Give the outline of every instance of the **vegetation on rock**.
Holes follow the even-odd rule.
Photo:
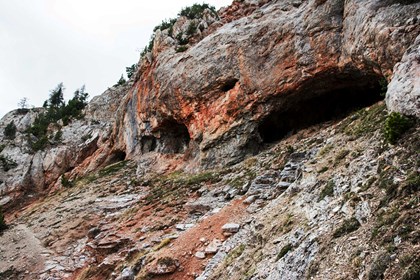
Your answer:
[[[190,20],[191,20],[185,33],[181,31],[176,35],[176,39],[179,46],[176,47],[176,52],[183,52],[188,49],[187,45],[192,37],[196,34],[198,26],[195,20],[202,19],[206,10],[210,11],[210,13],[216,17],[218,17],[215,7],[205,3],[201,4],[194,4],[191,6],[183,8],[178,14],[179,17],[183,16]],[[173,28],[178,18],[164,19],[160,24],[154,27],[153,31],[154,33],[159,30],[161,31],[168,30],[168,35],[173,38]],[[147,53],[152,51],[154,44],[155,34],[153,34],[150,39],[148,44],[141,53],[141,57],[144,57]]]
[[[73,98],[69,100],[67,104],[64,100],[64,87],[61,82],[55,89],[51,91],[49,99],[44,102],[45,111],[40,113],[30,127],[26,130],[28,137],[31,150],[35,152],[39,150],[42,150],[48,145],[49,141],[48,129],[51,124],[57,124],[60,119],[65,127],[67,125],[74,119],[79,119],[83,118],[82,112],[87,104],[88,93],[85,92],[84,86],[74,92]],[[55,139],[58,142],[61,138],[61,132],[57,132]]]
[[[385,129],[384,127],[385,138],[389,143],[394,144],[395,144],[400,137],[409,129],[413,126],[413,121],[409,118],[397,112],[393,112],[386,118],[385,123]]]
[[[334,239],[335,238],[338,238],[352,232],[357,230],[361,225],[359,221],[355,218],[354,217],[344,221],[335,231],[333,234]]]
[[[125,77],[124,79],[123,73],[120,78],[116,84],[113,86],[121,86],[125,84],[126,82]]]
[[[4,131],[4,135],[6,139],[12,140],[16,137],[16,133],[17,129],[14,123],[14,121],[12,121],[5,127]]]
[[[201,4],[193,4],[192,6],[183,8],[179,13],[178,15],[187,17],[189,19],[198,19],[202,18],[206,9],[210,10],[210,11],[213,15],[217,16],[217,13],[215,7],[205,3]]]
[[[128,79],[129,79],[137,72],[138,66],[137,64],[134,64],[128,67],[126,67],[126,71]]]
[[[7,172],[8,171],[16,167],[17,167],[17,163],[10,158],[11,157],[7,156],[0,155],[0,163],[3,170]]]

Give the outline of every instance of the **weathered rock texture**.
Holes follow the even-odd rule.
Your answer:
[[[16,138],[11,140],[4,137],[3,133],[0,134],[0,141],[4,147],[0,154],[15,162],[17,166],[7,171],[0,170],[0,190],[1,196],[0,205],[5,205],[11,202],[17,203],[24,193],[32,197],[44,192],[56,184],[60,185],[60,177],[73,169],[75,173],[84,174],[91,171],[104,163],[109,163],[113,155],[108,147],[114,121],[114,115],[119,105],[120,100],[123,95],[123,88],[111,88],[100,96],[93,98],[85,110],[85,116],[83,120],[75,120],[69,125],[61,127],[62,135],[61,140],[57,141],[50,139],[50,144],[46,149],[33,153],[30,148],[27,139],[26,129],[31,125],[35,118],[44,109],[18,110],[10,112],[1,119],[0,124],[2,131],[12,120],[17,127]],[[58,131],[58,127],[52,126],[50,130],[51,136]]]
[[[5,206],[6,220],[11,226],[0,239],[6,246],[0,249],[0,279],[126,279],[154,277],[177,279],[301,279],[371,279],[400,277],[417,280],[419,272],[419,215],[418,122],[396,146],[384,144],[381,129],[387,115],[383,102],[345,118],[346,113],[356,108],[368,106],[382,99],[385,92],[388,109],[419,117],[419,64],[420,2],[407,0],[290,0],[268,1],[247,0],[234,3],[216,15],[208,10],[198,19],[179,18],[171,30],[157,30],[153,50],[142,57],[138,71],[126,85],[113,87],[91,101],[83,118],[61,127],[62,140],[50,139],[46,149],[32,154],[29,150],[25,130],[43,109],[32,109],[27,112],[12,111],[0,121],[1,132],[13,120],[17,127],[16,139],[10,140],[0,134],[2,162],[17,163],[0,170],[0,206]],[[73,188],[62,188],[61,175],[73,182]],[[186,33],[193,33],[187,45],[180,43]],[[50,135],[55,135],[61,124],[49,126]],[[225,224],[234,224],[234,230],[222,230]],[[383,86],[384,79],[390,82],[387,91]],[[249,154],[259,154],[243,161]],[[25,207],[16,207],[20,201]]]
[[[414,43],[407,51],[400,62],[395,67],[393,76],[388,88],[387,98],[386,99],[388,107],[391,111],[396,111],[408,115],[412,115],[418,117],[420,116],[420,38],[420,34]]]
[[[390,82],[386,100],[390,109],[412,115],[419,116],[419,48],[418,44],[420,4],[416,1],[295,1],[248,1],[234,2],[230,7],[220,10],[220,18],[208,11],[203,14],[203,18],[190,20],[182,16],[174,25],[171,38],[168,30],[156,31],[153,50],[141,59],[138,72],[127,86],[113,88],[93,100],[86,111],[86,119],[63,127],[63,143],[33,155],[26,153],[24,131],[36,114],[36,110],[22,116],[13,112],[4,117],[0,126],[5,127],[13,118],[18,125],[18,136],[15,144],[7,145],[1,154],[9,156],[18,163],[18,168],[0,175],[3,204],[9,200],[13,191],[36,192],[53,185],[62,174],[71,171],[72,177],[91,171],[104,164],[126,158],[139,158],[139,175],[152,167],[162,171],[182,167],[192,170],[202,167],[221,166],[238,162],[247,155],[257,153],[263,144],[277,140],[301,127],[332,118],[355,107],[366,106],[381,98],[379,82],[386,77]],[[179,52],[179,42],[175,39],[180,32],[186,33],[193,23],[196,28],[185,52]],[[83,142],[82,136],[90,136]]]
[[[176,53],[173,42],[164,32],[160,33],[152,54],[141,61],[141,67],[134,85],[127,97],[123,118],[118,126],[116,146],[131,156],[153,151],[164,152],[181,152],[188,148],[202,166],[212,166],[237,162],[247,154],[257,152],[261,142],[275,140],[282,135],[264,135],[273,122],[289,123],[279,129],[287,132],[318,119],[323,119],[354,106],[366,105],[380,98],[379,80],[386,78],[390,80],[394,67],[405,54],[405,58],[392,79],[388,99],[391,107],[404,113],[418,114],[418,63],[415,58],[419,48],[413,45],[420,30],[419,20],[420,4],[415,1],[315,1],[268,1],[252,6],[252,13],[235,19],[218,28],[182,53]],[[236,9],[230,8],[221,18],[226,18]],[[174,128],[183,135],[174,134]],[[298,107],[305,108],[296,113]],[[324,116],[320,111],[328,111]],[[234,3],[233,8],[241,4]]]

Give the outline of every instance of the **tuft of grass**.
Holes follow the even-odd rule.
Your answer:
[[[385,121],[384,130],[384,132],[385,140],[391,144],[396,144],[397,140],[401,138],[403,134],[413,126],[414,122],[413,120],[401,114],[396,112],[392,112],[392,113],[388,115]]]
[[[217,174],[213,172],[202,172],[204,173],[199,173],[188,177],[188,176],[183,178],[178,181],[180,183],[182,183],[188,186],[191,186],[200,184],[204,182],[209,182],[214,183],[220,180],[218,174]]]
[[[329,180],[328,182],[322,190],[319,196],[318,202],[324,199],[325,197],[329,196],[333,196],[334,192],[335,182],[333,180]]]
[[[345,149],[339,151],[335,158],[335,164],[337,164],[345,158],[350,152],[349,150]]]
[[[334,148],[333,145],[329,144],[326,145],[322,148],[319,150],[318,155],[319,156],[321,157],[327,154]]]
[[[387,114],[385,103],[381,102],[368,108],[361,109],[352,116],[347,122],[343,122],[341,126],[345,134],[358,138],[366,135],[371,133],[375,131],[382,126]]]
[[[290,243],[286,245],[280,250],[281,251],[277,254],[276,261],[276,262],[278,261],[285,256],[288,252],[292,250],[293,247],[291,243]]]
[[[225,260],[225,265],[227,266],[231,264],[234,260],[241,256],[245,249],[245,244],[241,244],[238,246],[230,252],[229,253],[226,257]]]
[[[400,192],[405,195],[413,194],[418,192],[420,189],[420,175],[418,171],[412,171],[407,177],[407,178],[401,187],[401,191]]]
[[[383,279],[383,274],[388,266],[390,261],[390,257],[389,253],[385,252],[383,252],[378,255],[374,260],[368,273],[368,279],[370,280]]]
[[[117,172],[126,166],[127,162],[128,161],[122,161],[114,164],[109,165],[103,169],[98,172],[99,176],[102,177],[110,175]]]
[[[153,248],[154,251],[157,251],[170,244],[171,240],[170,238],[165,238],[167,239],[163,239],[158,245]]]
[[[346,220],[337,228],[333,234],[334,239],[335,238],[338,238],[350,233],[356,231],[361,225],[357,219],[353,217],[351,218]]]

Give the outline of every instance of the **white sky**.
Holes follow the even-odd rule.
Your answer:
[[[0,0],[0,118],[9,111],[18,107],[17,103],[24,97],[29,98],[29,104],[38,107],[49,97],[49,91],[62,81],[66,89],[64,98],[69,99],[75,90],[85,84],[87,92],[92,96],[98,95],[117,82],[126,67],[138,62],[140,52],[148,42],[153,28],[164,19],[175,17],[182,8],[197,3],[201,3],[201,0],[157,0],[151,1],[127,0]],[[230,4],[233,0],[207,0],[206,2],[219,8]]]

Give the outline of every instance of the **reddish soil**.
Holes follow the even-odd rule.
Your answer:
[[[194,227],[183,233],[176,239],[172,241],[170,245],[159,252],[157,252],[156,259],[167,256],[179,261],[180,265],[178,271],[170,275],[165,275],[153,278],[156,279],[194,279],[196,275],[200,274],[207,263],[209,259],[209,255],[204,259],[198,259],[193,255],[198,251],[204,251],[206,246],[199,240],[204,237],[209,243],[214,239],[226,240],[226,238],[223,234],[221,229],[224,224],[231,222],[238,223],[241,219],[245,212],[245,206],[242,202],[242,200],[235,200],[225,207],[218,213],[211,216],[197,224]],[[154,263],[149,264],[154,266]]]

